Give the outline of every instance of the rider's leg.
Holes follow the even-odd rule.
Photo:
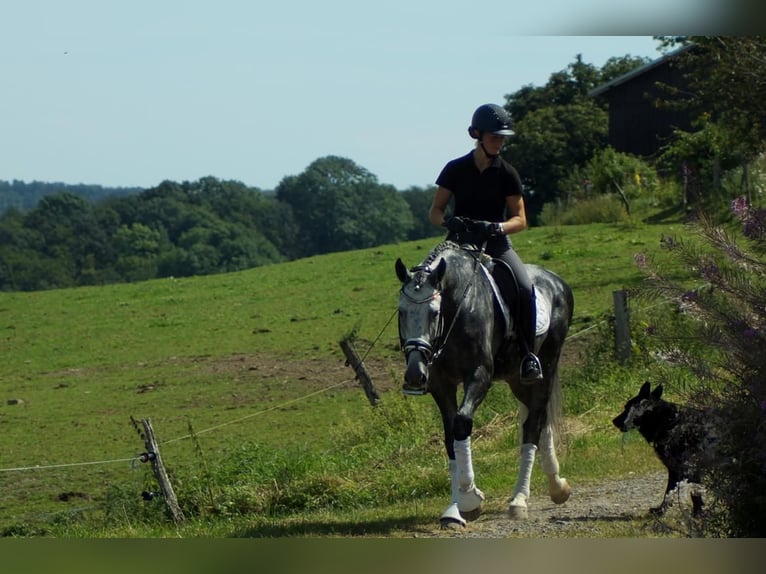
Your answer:
[[[504,252],[501,257],[511,268],[514,274],[518,288],[518,305],[513,310],[518,327],[518,334],[523,355],[521,363],[521,380],[530,381],[542,379],[542,367],[538,358],[534,353],[535,347],[536,323],[536,304],[534,287],[530,279],[525,266],[516,252],[511,248]]]

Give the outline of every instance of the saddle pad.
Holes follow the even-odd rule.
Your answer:
[[[550,325],[551,306],[551,302],[549,298],[537,292],[536,295],[536,335],[539,336],[547,332]]]
[[[536,290],[536,336],[540,336],[546,333],[550,325],[550,318],[552,305],[549,297],[542,294]],[[499,304],[502,299],[497,284],[488,269],[484,265],[482,267],[485,277],[488,281],[494,293],[496,302],[503,315],[504,321],[507,329],[511,321],[508,310],[505,304]]]

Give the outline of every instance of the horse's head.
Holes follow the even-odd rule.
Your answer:
[[[400,343],[404,352],[407,365],[404,379],[414,387],[423,385],[428,379],[428,366],[437,348],[443,325],[441,283],[447,264],[445,258],[440,258],[434,269],[427,265],[417,266],[410,272],[399,258],[395,265],[397,275],[402,284],[399,301],[398,315]]]

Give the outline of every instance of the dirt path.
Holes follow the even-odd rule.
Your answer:
[[[506,514],[505,501],[486,501],[483,514],[475,521],[460,529],[443,530],[437,527],[414,534],[415,538],[579,538],[597,538],[613,535],[612,528],[619,528],[621,523],[627,528],[635,527],[638,520],[639,527],[650,529],[652,536],[678,536],[679,532],[670,532],[672,526],[685,508],[683,501],[671,507],[666,516],[662,520],[649,518],[648,508],[659,504],[667,480],[664,471],[648,475],[622,480],[607,479],[596,484],[588,484],[574,488],[570,499],[562,505],[556,505],[547,498],[535,497],[530,500],[529,517],[526,521],[510,520]]]

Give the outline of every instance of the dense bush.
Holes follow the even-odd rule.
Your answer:
[[[703,533],[714,536],[759,537],[766,535],[766,353],[766,242],[766,210],[754,208],[742,197],[732,202],[732,212],[741,225],[739,233],[702,216],[689,225],[698,233],[694,240],[681,241],[671,237],[664,238],[663,245],[696,275],[697,280],[693,286],[669,278],[638,254],[637,261],[646,273],[649,283],[635,293],[639,296],[654,299],[659,295],[673,303],[681,320],[657,322],[656,329],[657,356],[663,360],[690,370],[698,377],[699,385],[689,393],[689,404],[704,410],[717,435],[714,454],[715,464],[700,464],[704,484],[714,500],[702,525]]]

